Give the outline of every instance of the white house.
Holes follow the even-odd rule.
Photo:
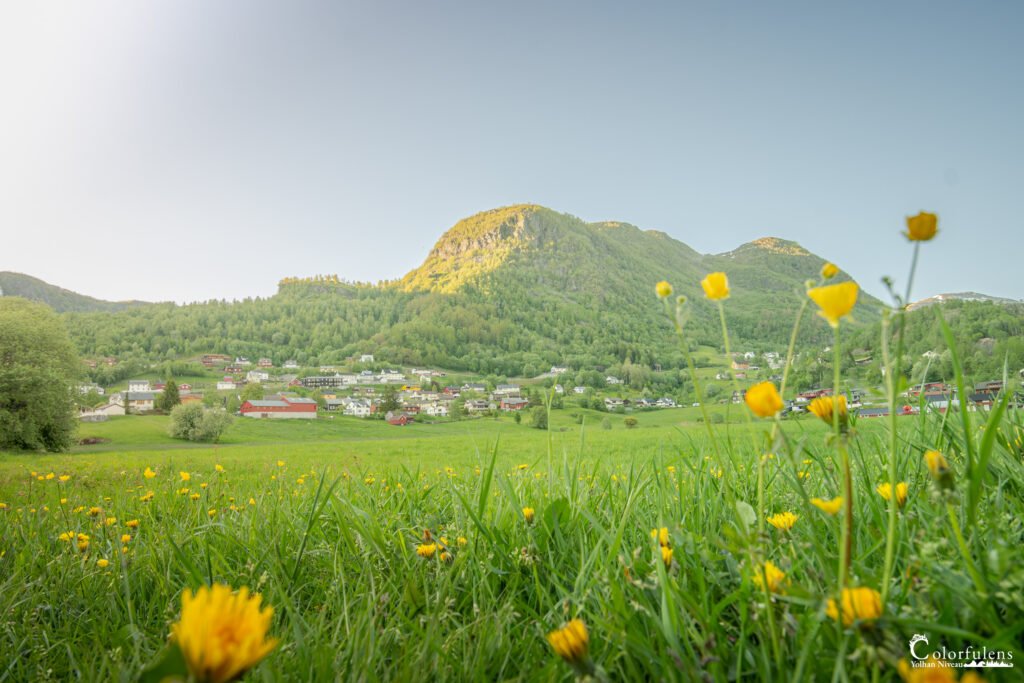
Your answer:
[[[498,384],[495,389],[494,394],[496,396],[518,396],[520,392],[520,386],[513,384]]]
[[[344,407],[343,414],[346,415],[364,418],[370,416],[371,412],[371,405],[369,401],[363,400],[352,400]]]
[[[587,388],[584,386],[576,386],[573,388],[573,392],[578,395],[582,395],[582,394],[586,393]]]
[[[152,390],[149,380],[142,379],[128,380],[128,392],[148,392]]]
[[[229,378],[225,378],[222,380],[217,382],[216,387],[217,391],[234,391],[236,388],[236,384],[233,379]]]
[[[115,394],[107,404],[91,409],[84,410],[80,413],[79,417],[85,421],[97,421],[104,420],[111,416],[122,416],[126,414],[122,399],[119,394]]]
[[[606,384],[611,385],[619,385],[623,384],[623,380],[615,376],[610,375],[605,378]]]
[[[288,369],[298,369],[299,365],[297,361],[293,359],[289,359],[283,364],[283,368]]]
[[[378,377],[378,381],[383,384],[394,383],[405,383],[405,377],[403,373],[397,370],[391,369],[386,369],[381,371]]]
[[[93,392],[101,396],[105,394],[105,389],[97,384],[93,383],[84,383],[78,385],[79,394],[86,395],[90,393]]]
[[[549,372],[553,375],[558,375],[563,374],[569,371],[569,368],[565,366],[552,366]]]
[[[604,399],[605,407],[609,410],[613,410],[619,407],[624,406],[624,401],[622,398],[612,397],[608,397]]]
[[[436,417],[446,417],[449,415],[449,411],[448,407],[442,404],[438,404],[428,404],[421,407],[421,412],[426,415]]]
[[[371,363],[375,362],[373,354],[362,354],[360,357],[359,362],[366,363]]]
[[[560,395],[565,393],[564,387],[560,384],[556,384],[555,383],[554,388],[555,393],[560,394]]]
[[[236,357],[235,362],[234,360],[234,365],[239,366],[248,366],[252,365],[251,361],[245,357]]]
[[[246,382],[259,383],[269,380],[269,373],[264,371],[256,370],[252,370],[247,373],[246,378]]]

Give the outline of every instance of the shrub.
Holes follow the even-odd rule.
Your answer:
[[[548,428],[548,416],[547,409],[542,406],[535,406],[531,413],[531,425],[535,428],[544,430]]]
[[[604,417],[601,423],[601,428],[604,430],[612,430],[612,425],[610,420],[608,417]]]
[[[625,427],[629,429],[636,428],[638,424],[638,420],[634,417],[626,417],[624,420]]]
[[[172,438],[182,439],[191,441],[216,443],[232,421],[231,416],[222,410],[204,408],[200,403],[190,403],[183,405],[179,405],[172,409],[168,431]]]

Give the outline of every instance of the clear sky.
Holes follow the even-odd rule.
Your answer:
[[[917,295],[969,290],[1022,299],[1024,152],[1024,2],[699,2],[330,2],[227,0],[118,2],[13,2],[0,4],[0,270],[16,270],[95,297],[185,301],[273,294],[280,276],[331,273],[357,280],[395,279],[420,263],[441,233],[462,217],[500,205],[531,201],[590,220],[616,219],[664,231],[703,252],[721,252],[766,234],[795,240],[846,269],[876,294],[882,274],[904,279],[910,248],[899,236],[904,216],[924,209],[939,213],[941,235],[925,248]]]

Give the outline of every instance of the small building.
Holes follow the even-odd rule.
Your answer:
[[[624,399],[616,397],[606,397],[604,400],[604,404],[607,410],[614,410],[618,408],[624,407],[625,403]]]
[[[149,380],[143,379],[134,379],[128,381],[128,392],[148,392],[153,391]]]
[[[364,363],[371,363],[375,362],[373,354],[362,354],[359,359],[359,362]]]
[[[266,357],[258,359],[257,366],[261,368],[273,368],[273,363],[272,359]]]
[[[434,403],[432,404],[428,404],[421,407],[421,412],[426,415],[434,417],[448,417],[449,413],[449,409],[446,405],[438,403]]]
[[[395,413],[390,411],[386,414],[385,419],[388,424],[396,426],[405,426],[409,424],[413,421],[412,417],[406,413]]]
[[[258,370],[250,370],[246,376],[246,383],[261,383],[269,380],[269,373]]]
[[[90,393],[95,393],[101,396],[105,394],[105,389],[97,384],[93,383],[84,383],[78,385],[78,390],[81,395],[86,395]]]
[[[149,412],[154,410],[156,393],[151,391],[128,391],[126,397],[126,406],[128,412],[137,413]]]
[[[347,402],[343,409],[343,415],[352,416],[363,418],[369,417],[373,411],[373,407],[370,401],[361,399],[354,399]]]
[[[297,361],[293,359],[286,360],[283,366],[284,369],[298,369],[299,365]]]
[[[610,375],[605,378],[606,384],[611,385],[619,385],[623,384],[623,380],[615,376]]]
[[[236,384],[234,380],[230,377],[226,377],[222,380],[217,382],[216,387],[217,391],[232,391],[236,390]]]
[[[520,392],[520,387],[515,384],[498,384],[495,389],[494,393],[495,397],[504,397],[519,396]]]
[[[558,375],[566,373],[569,371],[569,368],[565,366],[552,366],[549,372],[552,375]]]
[[[474,392],[482,394],[486,392],[486,385],[479,383],[465,383],[461,388],[461,392]]]

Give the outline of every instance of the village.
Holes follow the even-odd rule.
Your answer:
[[[265,419],[313,419],[338,416],[382,419],[398,427],[417,421],[432,421],[484,415],[513,414],[550,402],[561,408],[564,399],[575,398],[580,405],[612,413],[678,408],[684,405],[671,396],[651,397],[630,392],[621,378],[605,374],[601,388],[579,385],[567,387],[558,381],[573,372],[568,366],[553,366],[539,377],[519,383],[510,381],[488,383],[481,378],[453,376],[442,370],[412,367],[403,370],[378,364],[372,353],[352,357],[345,366],[325,365],[304,369],[293,359],[276,366],[267,356],[256,360],[222,354],[204,354],[195,359],[210,376],[204,381],[176,383],[179,402],[223,408],[241,417]],[[79,394],[94,399],[81,407],[79,418],[85,421],[102,421],[112,416],[143,415],[159,411],[159,398],[166,388],[166,382],[154,379],[129,379],[125,387],[112,390],[94,383],[79,384]],[[766,376],[754,361],[759,355],[771,373],[769,380],[779,383],[784,362],[778,353],[736,352],[730,360],[730,367],[714,371],[714,380],[750,383]],[[915,415],[923,408],[944,412],[961,404],[956,388],[942,381],[919,384],[900,394],[905,401],[900,414]],[[975,384],[967,396],[968,410],[992,406],[1004,389],[1002,380],[990,380]],[[872,404],[863,388],[846,391],[847,404],[859,417],[870,418],[888,416],[888,407]],[[814,398],[832,395],[831,387],[803,390],[785,402],[784,415],[801,414]],[[716,403],[742,404],[746,389],[742,387],[717,399]],[[91,368],[117,365],[117,360],[109,357],[85,363]],[[1024,403],[1022,398],[1016,396],[1013,405]],[[373,365],[376,369],[353,369]]]

